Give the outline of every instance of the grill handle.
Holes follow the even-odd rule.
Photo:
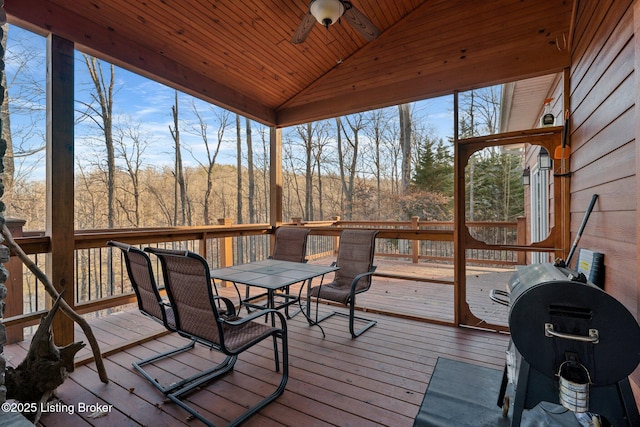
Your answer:
[[[496,289],[492,289],[489,296],[492,301],[505,306],[509,306],[510,304],[510,295],[508,292],[501,290]]]
[[[583,336],[564,333],[559,332],[555,331],[552,323],[545,323],[545,336],[549,337],[553,337],[571,340],[583,342],[589,342],[595,344],[599,343],[599,333],[597,329],[589,329],[589,336]]]

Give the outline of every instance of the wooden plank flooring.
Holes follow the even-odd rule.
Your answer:
[[[327,425],[354,426],[411,426],[421,401],[437,358],[441,356],[502,370],[508,337],[502,334],[438,325],[375,314],[370,315],[379,321],[374,328],[355,340],[350,339],[344,318],[339,317],[324,321],[325,339],[317,327],[309,327],[303,317],[299,315],[289,321],[290,379],[283,395],[248,421],[246,426],[323,426]],[[187,413],[172,403],[164,402],[163,396],[130,367],[134,361],[185,343],[184,339],[174,334],[169,334],[110,356],[105,361],[110,383],[106,385],[100,382],[93,363],[78,367],[58,390],[57,395],[64,407],[76,409],[73,414],[63,411],[44,414],[41,420],[41,426],[123,426],[202,425],[198,420],[188,420]],[[257,395],[267,395],[280,379],[273,369],[271,342],[266,342],[242,355],[233,371],[221,380],[192,395],[189,399],[208,419],[223,426],[242,412],[244,407],[257,400]],[[94,333],[104,345],[113,345],[116,341],[157,330],[159,326],[134,311],[127,311],[92,320]],[[193,350],[164,361],[149,369],[164,384],[206,368],[221,356],[199,345]],[[114,405],[105,416],[92,418],[90,413],[77,413],[83,404]],[[10,345],[6,353],[11,356],[11,363],[22,359],[26,350],[24,345]]]
[[[407,280],[391,277],[375,276],[370,290],[357,296],[357,306],[368,311],[373,311],[419,319],[429,319],[442,322],[454,322],[454,308],[453,265],[423,263],[415,264],[392,259],[376,258],[377,273],[394,275],[400,273],[423,280]],[[491,289],[505,289],[510,277],[514,273],[514,268],[497,268],[468,266],[467,271],[467,300],[471,310],[482,322],[474,326],[482,328],[488,323],[504,326],[508,326],[508,308],[490,300],[489,295]],[[238,297],[233,287],[218,287],[221,294],[237,301]],[[329,265],[333,258],[321,258],[310,262]],[[260,293],[260,289],[250,288],[251,296]],[[239,286],[241,296],[245,295],[245,286]],[[332,273],[323,278],[325,282],[332,280]],[[292,286],[293,293],[298,294],[299,286]],[[314,286],[320,283],[320,279],[314,279]],[[433,280],[450,283],[434,283]]]
[[[402,317],[370,313],[364,315],[378,320],[378,324],[359,338],[351,340],[345,318],[335,317],[324,322],[325,339],[317,327],[309,327],[301,314],[289,321],[290,378],[284,394],[246,422],[246,426],[411,426],[438,357],[446,357],[497,369],[503,369],[508,336],[504,334],[440,325],[414,320],[413,317],[452,318],[453,286],[376,277],[372,289],[358,297],[358,304],[375,311],[382,310],[401,313]],[[111,354],[104,361],[111,382],[106,385],[100,382],[93,362],[79,366],[57,392],[59,406],[42,416],[41,426],[156,426],[203,425],[175,404],[165,401],[164,396],[141,377],[131,366],[132,362],[187,343],[176,334],[162,334],[162,326],[140,315],[134,305],[123,310],[89,320],[103,352]],[[243,412],[245,408],[273,390],[281,377],[274,370],[270,340],[255,347],[241,356],[233,372],[189,397],[189,401],[205,416],[217,425],[224,425]],[[221,359],[220,354],[197,345],[193,350],[163,361],[148,369],[164,384],[205,369]],[[488,300],[488,289],[505,287],[508,272],[481,269],[470,274],[469,300],[502,322],[506,320],[506,309]],[[28,341],[6,346],[4,354],[10,365],[16,365],[25,357]],[[432,271],[420,264],[402,273],[444,278],[451,270]],[[96,416],[87,405],[113,405],[104,416]],[[123,350],[111,352],[123,343],[138,339],[150,339],[143,343]],[[221,293],[237,299],[234,287],[220,288]],[[379,263],[379,269],[392,272],[396,265]],[[85,347],[76,360],[83,360],[91,354]],[[82,339],[82,331],[76,327],[78,339]],[[330,309],[320,305],[322,312]]]

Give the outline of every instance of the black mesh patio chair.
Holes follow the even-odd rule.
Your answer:
[[[306,263],[306,249],[308,237],[311,229],[304,227],[281,226],[277,228],[274,234],[275,240],[273,252],[269,258],[276,260]],[[266,298],[268,293],[264,293],[250,297],[249,294],[249,286],[246,289],[246,297],[245,302],[248,303],[247,308],[252,307],[264,308],[265,305],[254,304],[254,301]],[[274,293],[274,298],[278,298],[286,303],[291,300],[290,291],[290,286],[286,286],[282,291]],[[289,319],[295,316],[300,310],[290,314],[288,304],[285,307],[285,316]]]
[[[356,295],[368,290],[371,285],[371,278],[376,268],[373,264],[376,236],[378,232],[374,230],[345,230],[341,232],[337,259],[335,263],[339,268],[336,272],[332,282],[313,287],[309,290],[309,297],[316,297],[316,306],[315,325],[334,315],[341,315],[349,318],[349,331],[354,339],[376,324],[376,321],[355,315]],[[318,302],[323,299],[339,303],[349,307],[349,314],[333,311],[318,320]],[[355,330],[355,320],[366,323],[359,330]],[[306,309],[310,308],[309,299]]]
[[[139,311],[146,316],[164,325],[169,332],[177,332],[174,312],[168,300],[162,298],[155,280],[151,261],[148,255],[140,249],[125,243],[114,241],[108,241],[107,245],[121,250],[130,282],[136,295]],[[179,388],[182,384],[176,383],[165,386],[161,385],[156,379],[144,370],[143,366],[151,364],[160,360],[186,351],[194,347],[196,341],[192,340],[183,347],[176,348],[132,363],[133,367],[155,387],[165,394]]]
[[[226,355],[225,360],[214,368],[215,373],[194,381],[167,395],[169,399],[209,426],[214,425],[185,402],[185,396],[199,389],[203,384],[232,370],[239,354],[268,338],[273,338],[275,370],[280,372],[280,360],[277,339],[280,339],[282,346],[282,373],[281,380],[275,391],[250,408],[228,425],[233,426],[240,424],[283,393],[288,379],[288,346],[286,320],[282,314],[272,309],[258,311],[244,318],[229,315],[223,316],[219,313],[216,302],[220,300],[224,301],[228,311],[234,309],[232,301],[213,293],[209,267],[207,261],[199,255],[188,251],[177,251],[145,247],[145,251],[155,254],[161,263],[166,290],[175,314],[177,332],[182,336],[192,339],[210,348],[221,352]],[[279,319],[279,327],[252,321],[267,313]]]

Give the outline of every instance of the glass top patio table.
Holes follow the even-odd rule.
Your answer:
[[[336,271],[340,267],[268,259],[266,260],[253,262],[211,270],[211,279],[231,282],[235,285],[239,284],[267,289],[267,308],[274,308],[279,309],[298,302],[300,298],[286,294],[285,303],[275,307],[274,292],[296,283],[307,281],[319,276]],[[245,304],[254,297],[241,301]]]

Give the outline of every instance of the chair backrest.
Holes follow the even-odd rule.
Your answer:
[[[357,275],[371,271],[374,269],[373,263],[377,230],[345,230],[341,232],[338,252],[336,264],[340,269],[336,271],[334,281],[338,285],[348,289]],[[361,278],[356,287],[356,291],[360,291],[368,289],[371,283],[371,275]]]
[[[155,254],[159,259],[161,263],[165,285],[170,302],[174,310],[178,332],[193,337],[201,338],[211,343],[219,345],[223,344],[221,339],[222,331],[219,320],[220,316],[215,303],[209,268],[207,261],[199,255],[190,251],[171,250],[156,248],[145,248],[145,251]]]
[[[139,309],[142,313],[153,318],[162,323],[170,330],[175,330],[175,323],[171,309],[165,309],[162,303],[162,298],[160,294],[154,277],[151,260],[147,254],[141,250],[133,246],[121,242],[109,241],[106,245],[119,248],[122,251],[129,279],[136,295]]]
[[[273,253],[271,257],[272,259],[297,262],[305,262],[307,240],[309,235],[310,229],[305,227],[286,227],[278,227],[275,232],[275,243]]]

